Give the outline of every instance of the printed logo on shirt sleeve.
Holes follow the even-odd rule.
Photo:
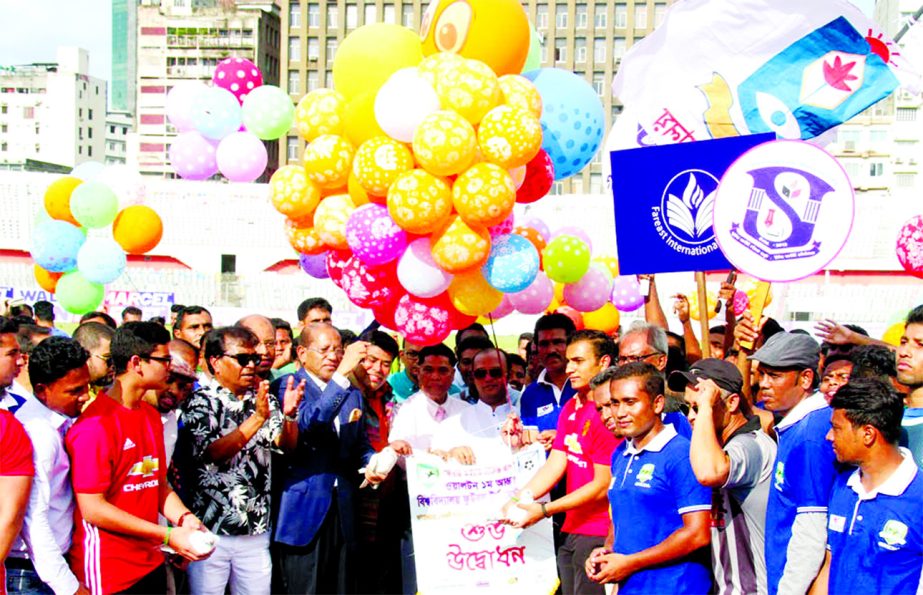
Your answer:
[[[636,487],[651,488],[650,483],[653,478],[655,469],[655,464],[651,463],[646,463],[639,470],[635,484]]]
[[[774,477],[774,485],[777,490],[782,491],[784,484],[784,463],[780,461],[777,461]]]
[[[554,412],[554,404],[548,404],[538,407],[537,412],[537,416],[544,416]]]
[[[877,544],[880,546],[889,550],[895,551],[906,544],[906,538],[908,531],[908,527],[904,523],[894,520],[888,520],[885,524],[879,535],[884,541]]]
[[[832,531],[842,533],[845,528],[846,519],[844,516],[831,514],[829,517],[828,528]]]

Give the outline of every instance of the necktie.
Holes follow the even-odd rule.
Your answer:
[[[434,418],[438,423],[444,420],[446,416],[446,410],[442,405],[438,406],[434,416]]]

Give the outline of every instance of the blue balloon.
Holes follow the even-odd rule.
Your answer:
[[[50,272],[65,272],[73,270],[77,265],[77,253],[86,240],[86,237],[81,229],[67,222],[58,220],[46,220],[36,225],[33,232],[31,255],[37,264]]]
[[[116,280],[123,272],[127,264],[127,258],[125,253],[118,243],[109,238],[89,238],[78,251],[77,263],[80,273],[88,280],[96,283],[105,284]]]
[[[489,285],[504,293],[513,293],[522,291],[529,287],[537,276],[539,269],[539,255],[534,245],[524,237],[517,234],[500,235],[494,239],[488,259],[482,269],[482,274]]]
[[[220,87],[210,87],[197,98],[198,104],[193,108],[192,121],[194,128],[204,137],[214,140],[219,140],[240,129],[242,121],[241,105],[235,96],[229,91]]]
[[[555,68],[543,68],[523,74],[535,84],[542,98],[543,108],[541,123],[543,134],[542,147],[552,160],[555,172],[555,180],[562,180],[579,172],[590,162],[598,150],[604,138],[605,116],[600,98],[590,83],[583,78],[569,71]]]

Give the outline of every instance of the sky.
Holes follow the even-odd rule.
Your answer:
[[[90,75],[111,81],[111,0],[0,0],[0,66],[56,61],[56,47],[69,45],[81,47],[88,50],[90,55]],[[875,0],[850,0],[867,14],[871,15]]]

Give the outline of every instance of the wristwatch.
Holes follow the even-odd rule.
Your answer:
[[[292,414],[294,415],[283,415],[283,417],[284,421],[293,423],[297,422],[297,414]]]

